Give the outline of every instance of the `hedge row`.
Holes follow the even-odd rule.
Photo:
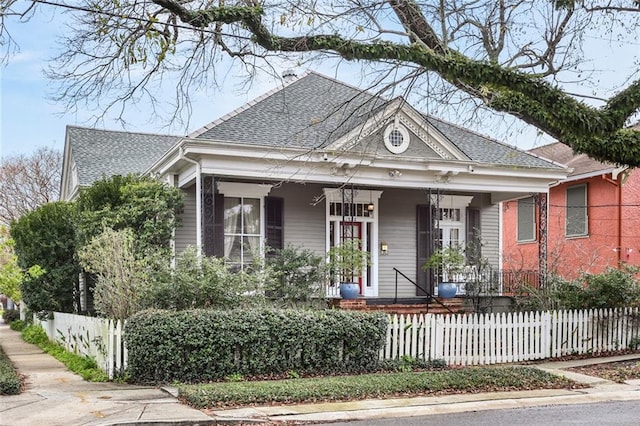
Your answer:
[[[222,311],[212,310],[162,311],[144,311],[128,319],[125,335],[128,352],[128,372],[133,380],[140,382],[200,382],[216,380],[235,375],[250,376],[278,375],[290,372],[306,374],[350,373],[372,371],[377,368],[380,350],[386,335],[388,317],[380,313],[364,313],[335,310],[313,311],[259,309]]]
[[[20,393],[21,387],[21,382],[20,377],[16,371],[15,371],[11,362],[0,347],[0,395],[11,395]]]

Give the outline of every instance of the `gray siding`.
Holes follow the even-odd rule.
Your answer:
[[[387,242],[389,248],[388,255],[379,257],[379,297],[395,297],[395,276],[394,267],[416,282],[416,209],[418,204],[427,204],[428,200],[424,192],[419,190],[395,190],[386,189],[380,201],[379,240]],[[490,204],[490,194],[477,194],[469,206],[480,208],[482,241],[483,240],[482,255],[487,258],[492,265],[497,268],[499,264],[499,206]],[[403,278],[399,276],[398,285],[398,297],[413,297],[417,294],[415,287]]]
[[[189,246],[195,246],[196,242],[196,208],[195,185],[190,186],[192,187],[182,189],[185,204],[184,207],[184,211],[181,216],[181,225],[175,230],[175,248],[176,254],[180,254]]]
[[[414,190],[388,189],[383,192],[380,202],[379,231],[379,241],[385,241],[388,245],[388,255],[379,257],[379,297],[395,297],[395,273],[392,268],[396,268],[416,282],[416,209],[418,204],[426,204],[428,200],[423,191]],[[398,297],[415,297],[417,288],[400,276],[398,283]]]
[[[273,189],[268,196],[280,197],[284,198],[284,242],[285,246],[290,244],[299,247],[303,247],[323,256],[326,252],[325,243],[326,239],[325,218],[326,206],[324,200],[314,205],[314,199],[323,195],[322,185],[305,185],[287,183]]]
[[[500,236],[499,219],[499,205],[490,205],[490,204],[483,207],[481,211],[481,218],[482,238],[483,244],[482,251],[482,255],[487,258],[492,266],[497,269],[499,266],[499,240]]]
[[[491,194],[478,194],[471,203],[471,206],[480,208],[481,237],[482,241],[482,256],[488,260],[493,267],[497,269],[499,266],[499,240],[500,236],[499,219],[499,204],[491,204]]]

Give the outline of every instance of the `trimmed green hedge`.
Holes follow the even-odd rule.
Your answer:
[[[20,377],[16,371],[15,371],[11,362],[0,346],[0,395],[8,395],[19,394],[21,389],[21,382]]]
[[[386,314],[353,312],[334,310],[313,311],[293,310],[256,309],[227,311],[211,310],[163,311],[145,311],[131,317],[127,323],[125,337],[128,350],[128,373],[135,382],[201,382],[221,379],[231,375],[251,376],[278,375],[289,372],[315,374],[349,373],[373,371],[378,367],[379,352],[384,342],[388,320]]]

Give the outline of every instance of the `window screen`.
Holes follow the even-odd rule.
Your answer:
[[[587,215],[587,189],[586,185],[567,188],[566,197],[566,236],[582,236],[587,235],[588,231],[587,224],[588,224]]]
[[[518,200],[517,213],[518,218],[517,229],[517,241],[535,241],[535,220],[534,209],[535,205],[533,197],[529,197]]]

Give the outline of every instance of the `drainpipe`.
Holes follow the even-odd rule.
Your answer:
[[[623,249],[622,244],[622,181],[618,177],[617,182],[617,199],[618,221],[618,245],[619,249],[617,252],[617,261],[618,259],[617,266],[619,270],[622,266],[622,253]]]
[[[202,188],[201,165],[199,161],[196,161],[185,156],[184,147],[180,146],[180,159],[181,159],[196,166],[196,240],[196,249],[198,258],[200,258],[202,254]]]
[[[622,252],[623,252],[622,241],[622,187],[624,179],[624,174],[628,167],[622,167],[615,170],[611,173],[611,179],[603,175],[602,178],[606,181],[616,186],[616,195],[617,217],[617,268],[620,269],[622,264],[623,257]]]

